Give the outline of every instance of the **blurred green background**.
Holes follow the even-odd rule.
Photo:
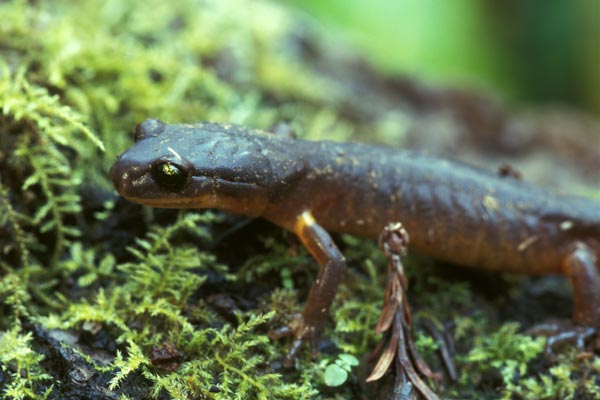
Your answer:
[[[321,22],[327,29],[344,36],[344,40],[364,50],[373,62],[386,71],[410,74],[426,81],[492,90],[511,100],[522,102],[556,103],[581,108],[600,116],[600,0],[337,0],[287,0]]]

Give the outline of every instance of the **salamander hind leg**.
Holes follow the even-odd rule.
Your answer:
[[[573,301],[574,305],[573,316],[573,321],[581,325],[588,326],[598,329],[600,328],[600,260],[590,247],[582,243],[577,243],[565,259],[563,266],[566,274],[570,277],[573,287]]]
[[[563,342],[574,342],[577,347],[583,348],[586,341],[595,336],[597,338],[594,347],[598,348],[600,335],[600,260],[593,250],[586,244],[578,241],[565,257],[562,264],[564,274],[571,279],[573,290],[573,312],[572,321],[560,321],[541,324],[529,330],[529,333],[547,336],[547,353],[552,354],[552,347]]]
[[[327,317],[330,306],[334,299],[346,263],[343,256],[325,229],[318,225],[310,213],[306,211],[297,218],[295,232],[301,241],[321,267],[317,276],[311,287],[304,310],[299,318],[287,327],[271,332],[270,336],[273,340],[283,336],[294,335],[294,341],[284,361],[286,367],[292,366],[295,358],[304,341],[309,340],[314,357],[317,352],[317,342]]]

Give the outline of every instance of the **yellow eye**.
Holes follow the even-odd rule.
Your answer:
[[[160,186],[170,191],[180,191],[184,186],[187,179],[187,174],[183,167],[169,161],[161,161],[152,167],[151,175],[153,180]]]

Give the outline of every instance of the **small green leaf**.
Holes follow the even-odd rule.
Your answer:
[[[116,263],[114,256],[111,254],[107,254],[101,261],[98,269],[102,274],[107,275],[111,273]]]
[[[336,364],[330,364],[326,369],[324,375],[325,384],[330,387],[334,387],[339,386],[346,382],[348,376],[348,372],[343,368]]]
[[[359,360],[354,356],[350,354],[340,354],[338,357],[338,362],[337,360],[338,365],[341,365],[342,363],[346,366],[350,367],[359,365]]]
[[[288,268],[282,268],[280,272],[280,274],[282,281],[282,286],[287,289],[293,289],[294,285],[294,283],[292,277],[292,271]]]
[[[93,283],[96,280],[98,276],[96,273],[92,272],[89,273],[81,276],[78,280],[78,285],[82,287],[86,287]]]

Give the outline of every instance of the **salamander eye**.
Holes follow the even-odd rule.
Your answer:
[[[162,161],[152,166],[151,175],[152,179],[160,186],[167,190],[175,192],[181,190],[187,181],[187,174],[184,168],[170,161]]]

